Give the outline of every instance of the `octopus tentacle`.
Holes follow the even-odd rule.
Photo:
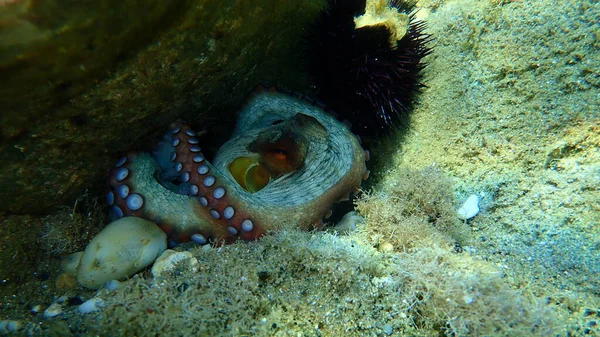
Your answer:
[[[358,138],[352,134],[347,126],[338,121],[317,102],[271,90],[264,90],[251,97],[239,116],[238,123],[230,140],[221,147],[211,165],[203,155],[195,132],[186,124],[175,122],[153,155],[145,153],[130,153],[119,159],[109,176],[110,190],[106,196],[113,217],[136,216],[155,221],[168,235],[172,243],[192,241],[203,245],[212,240],[230,243],[238,239],[253,240],[263,235],[268,231],[290,226],[308,229],[322,226],[322,219],[331,215],[330,206],[358,189],[362,180],[369,176],[365,164],[369,155],[361,147]]]

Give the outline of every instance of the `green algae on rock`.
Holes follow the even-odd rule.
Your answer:
[[[131,55],[151,41],[187,8],[178,3],[159,1],[140,3],[129,1],[77,2],[64,5],[56,1],[25,1],[11,1],[1,6],[3,23],[0,29],[0,66],[3,84],[0,88],[0,95],[3,105],[3,112],[0,116],[2,139],[11,139],[25,132],[42,117],[62,118],[59,107],[106,77],[111,69],[119,60]],[[143,10],[144,16],[138,15]]]

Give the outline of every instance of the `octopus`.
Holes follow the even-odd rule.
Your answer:
[[[133,216],[147,219],[156,223],[167,235],[169,246],[190,241],[203,245],[211,242],[231,243],[239,239],[248,241],[255,240],[268,232],[294,227],[308,230],[323,228],[324,220],[331,215],[331,207],[334,203],[348,199],[350,194],[358,191],[362,182],[370,175],[365,163],[369,158],[369,153],[361,148],[360,139],[351,132],[349,125],[339,121],[334,114],[318,102],[301,95],[269,88],[262,88],[251,95],[239,113],[237,123],[230,139],[222,145],[210,163],[201,150],[197,133],[184,123],[175,121],[152,153],[142,152],[130,152],[119,159],[109,173],[110,190],[106,196],[112,219]]]

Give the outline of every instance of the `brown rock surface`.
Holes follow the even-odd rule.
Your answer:
[[[294,2],[271,0],[243,1],[194,0],[175,2],[102,1],[65,4],[51,0],[16,0],[0,2],[0,165],[0,213],[40,214],[54,206],[72,201],[83,189],[100,182],[107,169],[120,152],[145,146],[149,147],[170,121],[177,118],[191,120],[196,127],[226,139],[238,108],[248,91],[261,82],[277,83],[293,89],[303,87],[307,81],[300,74],[301,39],[306,27],[324,5],[323,1]]]

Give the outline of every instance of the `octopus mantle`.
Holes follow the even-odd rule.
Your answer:
[[[211,165],[202,154],[196,134],[187,124],[175,123],[153,153],[130,153],[119,159],[109,176],[110,191],[106,194],[112,217],[135,216],[152,220],[167,233],[170,244],[191,241],[204,245],[211,240],[230,243],[238,239],[253,240],[270,231],[288,227],[307,229],[322,227],[322,219],[331,215],[330,207],[334,202],[348,199],[349,193],[357,191],[362,180],[369,176],[365,164],[369,152],[363,151],[358,138],[342,123],[320,105],[301,96],[286,94],[272,90],[262,90],[252,96],[240,113],[233,135],[219,150]]]

